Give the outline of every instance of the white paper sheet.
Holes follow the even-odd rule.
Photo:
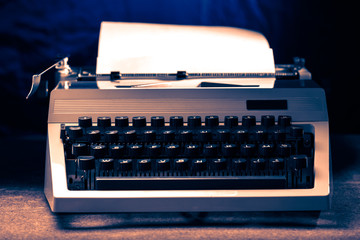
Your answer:
[[[272,50],[264,36],[259,33],[247,30],[227,27],[186,26],[154,24],[109,22],[102,22],[101,27],[98,52],[97,66],[96,70],[97,74],[107,74],[113,71],[118,71],[122,73],[175,73],[178,71],[185,71],[191,73],[275,73],[275,67]]]

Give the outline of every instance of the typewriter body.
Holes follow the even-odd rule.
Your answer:
[[[330,208],[330,181],[331,177],[327,107],[324,91],[311,79],[311,75],[299,60],[292,64],[275,66],[273,86],[260,87],[252,74],[234,73],[197,73],[180,71],[170,74],[134,74],[115,71],[100,74],[88,69],[69,67],[66,58],[56,64],[58,80],[56,88],[51,92],[49,110],[45,181],[45,195],[53,212],[210,212],[233,211],[318,211]],[[250,78],[250,85],[237,84],[234,78]],[[264,74],[255,74],[257,78],[263,78]],[[188,85],[196,80],[196,86]]]

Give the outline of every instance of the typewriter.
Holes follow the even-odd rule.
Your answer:
[[[217,212],[240,211],[320,211],[330,208],[331,165],[330,161],[328,120],[326,102],[324,91],[311,79],[311,75],[304,65],[304,59],[296,58],[293,64],[274,64],[273,71],[261,72],[226,72],[212,71],[193,72],[183,68],[170,73],[158,72],[157,66],[151,73],[148,65],[142,70],[135,69],[133,73],[121,70],[121,66],[107,72],[109,67],[114,68],[107,60],[100,71],[100,61],[100,43],[97,68],[70,67],[67,58],[62,59],[51,67],[56,68],[56,87],[51,91],[49,107],[45,181],[44,191],[52,212]],[[263,36],[246,30],[241,30],[252,43]],[[33,75],[33,86],[29,96],[33,95],[40,83],[41,74]],[[132,31],[140,24],[120,23],[121,29],[131,26]],[[101,29],[105,29],[115,23],[103,23]],[[100,41],[107,34],[101,31]],[[224,27],[215,34],[221,34]]]

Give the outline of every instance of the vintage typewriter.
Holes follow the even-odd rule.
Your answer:
[[[57,86],[51,91],[48,122],[48,135],[46,156],[45,195],[53,212],[210,212],[233,211],[318,211],[330,208],[330,189],[331,169],[330,164],[328,118],[324,91],[313,81],[301,58],[296,58],[293,64],[273,65],[273,72],[218,72],[195,72],[182,68],[170,73],[158,73],[157,65],[153,73],[146,70],[130,73],[117,68],[107,72],[106,68],[114,66],[105,61],[101,70],[99,60],[106,56],[100,54],[100,43],[97,68],[70,67],[66,57],[52,66],[56,68]],[[117,25],[122,29],[131,27],[133,31],[143,24],[103,23],[101,30]],[[242,30],[251,43],[263,38],[260,34]],[[37,90],[42,73],[33,76],[33,86],[29,96]],[[220,36],[225,28],[216,28],[215,35]],[[199,30],[205,27],[184,27]],[[162,26],[150,24],[145,28]],[[100,41],[107,33],[101,32]],[[182,26],[173,26],[182,32]],[[206,31],[215,29],[207,26]]]

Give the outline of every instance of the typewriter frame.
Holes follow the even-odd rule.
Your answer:
[[[46,155],[46,165],[44,191],[52,212],[188,212],[249,211],[316,211],[330,209],[330,188],[331,170],[329,144],[329,130],[325,94],[312,80],[283,80],[277,82],[274,89],[246,89],[233,87],[178,89],[97,89],[93,83],[70,83],[62,82],[51,92],[48,123],[48,135]],[[62,141],[60,137],[60,127],[62,123],[75,125],[79,116],[89,115],[95,119],[99,116],[109,116],[113,119],[117,116],[147,116],[162,115],[167,119],[174,115],[199,115],[203,117],[217,114],[221,120],[226,115],[255,115],[258,121],[262,115],[292,115],[293,123],[306,125],[311,124],[313,128],[304,130],[313,132],[315,137],[315,146],[314,167],[315,175],[314,188],[308,189],[227,190],[124,190],[114,191],[92,190],[76,191],[67,189],[64,152]],[[287,110],[246,110],[246,100],[278,100],[285,99],[289,105]],[[93,86],[89,88],[77,88],[80,86]]]

